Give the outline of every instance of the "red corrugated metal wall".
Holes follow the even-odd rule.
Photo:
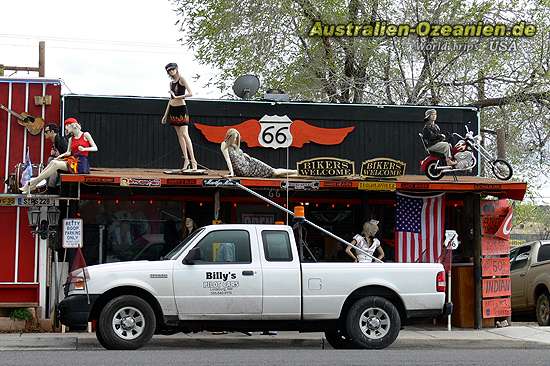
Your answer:
[[[39,303],[39,284],[45,284],[45,278],[39,278],[38,239],[31,234],[28,224],[26,208],[0,206],[0,303]],[[59,82],[55,80],[28,79],[19,79],[1,78],[0,83],[0,103],[18,113],[26,112],[36,117],[42,117],[46,123],[54,123],[59,125],[61,114],[60,108],[61,100],[61,87]],[[43,139],[43,133],[36,136],[29,134],[24,127],[20,126],[14,116],[9,117],[7,112],[0,110],[0,173],[4,181],[14,169],[15,165],[23,161],[26,148],[29,145],[31,161],[35,163],[46,162],[49,155],[51,144]],[[48,106],[36,106],[34,100],[34,96],[52,95],[52,103]],[[3,185],[2,193],[7,193],[7,186]]]

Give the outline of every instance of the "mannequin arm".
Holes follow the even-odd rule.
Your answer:
[[[90,133],[86,132],[84,134],[84,138],[89,142],[91,146],[89,147],[85,147],[79,146],[79,151],[84,151],[93,152],[98,151],[97,145],[95,143],[92,137],[91,137]]]
[[[357,258],[352,251],[352,248],[349,244],[346,249],[346,253],[355,261],[353,262],[357,262]],[[352,245],[356,245],[357,244],[355,240],[354,239],[351,243]]]
[[[384,258],[385,254],[383,248],[380,246],[378,246],[376,250],[376,251],[380,254],[376,257],[381,260]]]
[[[59,155],[54,159],[59,160],[60,160],[71,155],[70,146],[71,148],[72,137],[70,137],[68,141],[67,150],[67,151]]]
[[[229,171],[229,175],[227,176],[234,176],[234,173],[231,161],[229,155],[228,148],[225,142],[225,141],[221,143],[221,147],[220,147],[225,160]]]

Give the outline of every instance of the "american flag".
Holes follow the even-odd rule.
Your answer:
[[[412,196],[397,193],[396,221],[395,240],[395,257],[397,262],[439,262],[442,252],[442,248],[444,240],[444,233],[445,203],[444,194],[426,197]]]

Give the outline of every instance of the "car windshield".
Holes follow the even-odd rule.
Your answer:
[[[164,260],[170,260],[175,258],[189,243],[195,237],[204,230],[204,228],[200,228],[196,230],[195,230],[166,255],[161,259]]]

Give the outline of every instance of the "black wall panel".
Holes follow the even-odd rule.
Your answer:
[[[361,161],[377,157],[389,157],[407,162],[407,174],[419,174],[419,162],[425,155],[417,133],[422,130],[424,111],[430,107],[406,106],[388,106],[306,103],[276,103],[260,101],[230,101],[191,99],[187,101],[191,121],[212,125],[231,125],[240,123],[248,119],[259,119],[264,115],[286,115],[292,120],[300,119],[320,127],[333,128],[355,126],[355,130],[339,145],[328,146],[309,143],[300,148],[289,148],[289,167],[294,168],[297,161],[319,156],[332,156],[356,161],[356,173],[360,170]],[[84,130],[91,133],[99,148],[99,152],[90,154],[91,165],[96,167],[155,168],[176,168],[181,166],[182,160],[180,150],[173,127],[159,123],[167,103],[166,99],[152,98],[80,96],[66,95],[64,99],[64,115],[75,117],[81,122]],[[471,121],[470,129],[478,131],[478,119],[476,110],[472,108],[439,107],[438,112],[438,122],[443,131],[449,135],[453,132],[464,134],[464,123]],[[226,169],[219,145],[208,142],[197,129],[191,126],[190,133],[198,163],[212,169]],[[287,149],[249,148],[243,143],[242,150],[274,167],[287,167]]]

